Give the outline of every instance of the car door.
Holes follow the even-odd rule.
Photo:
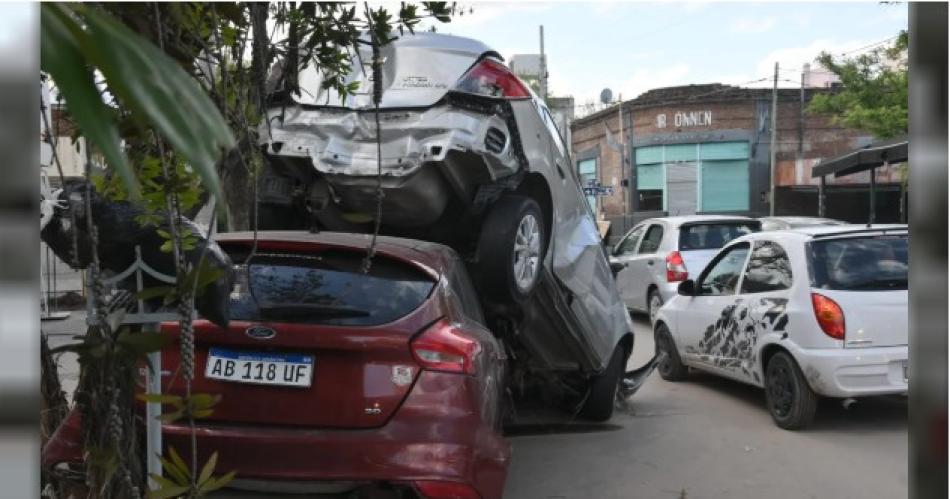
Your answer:
[[[620,294],[625,304],[629,308],[642,309],[643,305],[636,302],[636,290],[638,286],[633,269],[629,264],[637,257],[640,240],[648,226],[647,224],[639,224],[627,233],[615,247],[610,259],[610,264],[621,264],[625,265],[618,273],[615,279]]]
[[[684,353],[683,357],[688,363],[721,368],[724,361],[724,345],[736,326],[733,315],[737,305],[739,285],[743,269],[750,253],[750,243],[740,242],[727,247],[718,254],[702,272],[695,283],[695,295],[685,298],[689,301],[682,309],[678,322],[676,342]]]
[[[614,282],[614,277],[604,254],[602,242],[593,214],[581,189],[574,170],[569,163],[570,157],[565,144],[546,108],[540,100],[536,105],[545,133],[549,160],[554,171],[549,183],[552,193],[554,210],[549,251],[554,275],[569,292],[567,301],[574,318],[584,331],[577,331],[586,343],[589,356],[597,360],[598,368],[604,368],[620,337],[628,330],[625,307]]]
[[[790,299],[793,285],[792,265],[787,252],[778,242],[767,240],[758,240],[753,243],[752,252],[743,274],[734,317],[735,324],[734,333],[725,337],[720,349],[723,368],[727,369],[741,380],[756,384],[761,383],[757,359],[760,341],[768,335],[785,335],[788,322],[786,309]]]
[[[658,266],[663,266],[664,261],[658,257],[657,253],[664,235],[664,226],[657,222],[649,225],[638,246],[637,253],[629,261],[625,270],[629,269],[632,286],[631,293],[632,305],[628,303],[629,306],[637,310],[648,312],[647,291],[650,285],[654,280]]]

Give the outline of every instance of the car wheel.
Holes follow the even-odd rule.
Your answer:
[[[609,363],[603,374],[595,377],[590,381],[588,394],[579,415],[585,419],[598,422],[603,422],[609,420],[614,410],[619,384],[625,368],[625,351],[622,345],[618,344],[615,348]]]
[[[662,298],[659,293],[656,289],[651,289],[648,295],[648,312],[651,325],[655,320],[658,312],[660,308],[663,304]]]
[[[767,404],[774,421],[779,427],[790,430],[801,429],[810,424],[815,414],[817,402],[817,395],[812,391],[798,365],[790,355],[784,352],[778,352],[770,358],[766,369],[765,382]]]
[[[539,278],[545,250],[545,242],[546,233],[540,208],[536,202],[528,197],[511,195],[499,199],[484,220],[478,244],[478,259],[482,277],[488,285],[486,289],[496,289],[506,294],[503,298],[509,301],[522,302],[532,293]]]
[[[688,367],[683,364],[677,350],[673,339],[668,327],[664,324],[660,324],[657,328],[655,334],[655,346],[656,354],[659,358],[657,369],[664,380],[669,381],[680,381],[685,379],[688,374]]]

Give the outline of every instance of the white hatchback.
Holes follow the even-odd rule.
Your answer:
[[[660,375],[671,382],[684,379],[691,367],[765,388],[768,408],[777,425],[787,429],[803,428],[813,419],[818,395],[843,398],[907,393],[908,325],[908,250],[906,225],[865,227],[852,225],[754,233],[728,243],[695,279],[681,282],[677,295],[659,310],[654,328]]]

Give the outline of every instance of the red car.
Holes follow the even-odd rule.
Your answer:
[[[338,233],[259,232],[255,254],[247,266],[238,264],[228,329],[203,320],[196,321],[196,369],[192,392],[222,395],[212,415],[196,423],[200,463],[217,450],[219,471],[237,470],[232,487],[269,492],[344,493],[389,491],[393,497],[457,498],[501,498],[511,449],[501,434],[505,355],[500,343],[484,326],[479,303],[462,263],[453,250],[439,244],[380,236],[368,275],[360,271],[370,236]],[[171,381],[180,359],[177,340],[162,352],[163,393],[184,394],[181,377]],[[217,241],[235,263],[244,262],[253,245],[253,233],[219,234]],[[163,444],[185,452],[190,448],[188,424],[179,422],[163,426]],[[168,323],[162,331],[177,336],[177,324]]]

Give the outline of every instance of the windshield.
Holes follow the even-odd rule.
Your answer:
[[[680,251],[718,249],[730,241],[743,235],[759,231],[760,226],[758,222],[752,221],[748,222],[734,222],[708,223],[685,225],[680,228],[680,234],[679,247]]]
[[[356,252],[329,251],[315,255],[269,254],[255,256],[248,266],[236,265],[237,282],[231,295],[231,320],[266,321],[353,326],[370,326],[388,323],[404,316],[421,305],[434,287],[434,282],[422,273],[405,264],[378,256],[374,257],[370,273],[365,275],[359,271],[364,254]]]
[[[813,241],[810,245],[810,265],[812,286],[819,289],[865,291],[896,290],[906,290],[908,281],[908,248],[906,235],[889,236],[881,236]]]

